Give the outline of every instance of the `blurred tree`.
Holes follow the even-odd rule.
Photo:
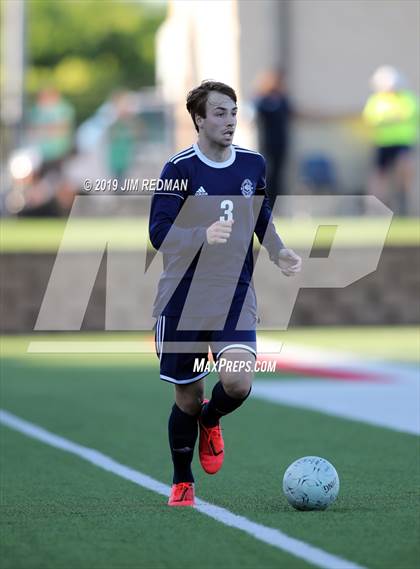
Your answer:
[[[46,86],[54,86],[73,103],[76,109],[77,122],[86,119],[116,88],[136,89],[154,84],[154,51],[155,32],[165,17],[166,7],[162,1],[138,2],[120,0],[29,0],[27,4],[28,56],[27,90],[30,98],[34,97],[39,90]]]

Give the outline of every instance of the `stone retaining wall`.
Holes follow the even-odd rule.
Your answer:
[[[344,288],[305,289],[300,291],[291,318],[290,326],[309,325],[411,324],[420,322],[420,304],[419,300],[420,280],[420,263],[418,263],[418,249],[411,247],[389,247],[384,250],[376,271],[353,284]],[[1,327],[3,332],[29,332],[33,330],[56,256],[48,253],[32,254],[17,253],[1,255],[2,294],[0,300]],[[106,257],[104,256],[83,321],[82,330],[104,330],[105,310]],[[278,300],[272,289],[263,283],[257,291],[261,300],[259,306],[264,326],[264,316]],[[141,291],[142,302],[151,307],[155,293],[154,287]],[[133,329],[129,313],[122,329]],[[78,275],[72,275],[73,282],[77,283]],[[70,301],[67,310],[73,310]],[[67,308],[67,304],[63,304],[63,311]]]

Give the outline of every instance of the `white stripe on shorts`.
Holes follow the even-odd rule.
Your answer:
[[[156,324],[156,351],[159,358],[160,358],[160,340],[161,320],[162,316],[159,316],[159,317]]]
[[[232,344],[226,346],[219,351],[216,356],[216,359],[218,359],[220,355],[228,349],[237,348],[243,349],[250,352],[256,357],[257,357],[257,353],[256,352],[253,348],[248,345],[242,344]]]
[[[205,371],[200,374],[192,378],[184,380],[178,380],[168,376],[160,374],[160,378],[163,380],[174,384],[187,384],[192,383],[201,379],[208,375],[211,371]]]
[[[161,338],[160,353],[160,357],[162,356],[163,346],[165,330],[165,316],[162,316],[162,327]]]

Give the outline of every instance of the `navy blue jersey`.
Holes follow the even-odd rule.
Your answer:
[[[256,301],[252,281],[254,263],[253,254],[253,233],[267,248],[271,259],[276,260],[283,244],[271,220],[271,210],[265,195],[265,161],[262,154],[233,145],[230,158],[224,162],[212,162],[200,150],[196,143],[171,158],[165,165],[160,177],[160,189],[155,192],[152,201],[149,224],[149,232],[152,245],[163,253],[163,270],[152,315],[180,316],[188,293],[189,316],[213,316],[217,314],[239,314],[245,301],[248,309],[256,313]],[[206,239],[206,229],[217,220],[234,220],[230,238],[225,244],[208,245]],[[261,196],[258,206],[254,196]]]

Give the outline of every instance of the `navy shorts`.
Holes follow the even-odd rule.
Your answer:
[[[156,352],[160,361],[160,379],[175,384],[186,384],[195,382],[205,377],[211,372],[205,370],[200,372],[196,369],[198,360],[208,362],[209,347],[215,362],[227,349],[245,349],[256,357],[256,320],[253,316],[249,316],[250,326],[245,330],[236,330],[238,316],[228,316],[223,330],[209,330],[205,328],[209,319],[195,319],[194,330],[177,330],[179,317],[161,315],[158,319],[155,326],[155,340]]]
[[[409,153],[413,147],[402,145],[394,145],[396,146],[381,147],[377,147],[376,151],[376,155],[375,162],[377,166],[380,170],[386,170],[393,167],[394,163],[400,156]]]

